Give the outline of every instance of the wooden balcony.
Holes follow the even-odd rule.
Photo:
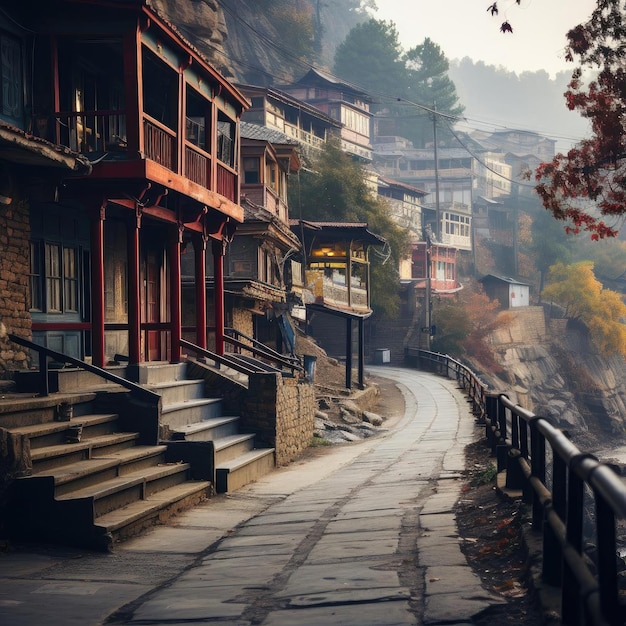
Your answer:
[[[119,110],[102,111],[59,112],[47,117],[36,117],[34,121],[35,133],[39,136],[81,154],[101,155],[107,153],[118,157],[118,161],[132,160],[128,148],[126,132],[126,112]],[[143,156],[163,167],[182,176],[206,189],[212,190],[212,159],[211,155],[189,141],[185,141],[184,150],[184,172],[178,172],[178,137],[176,132],[149,116],[143,115]],[[237,182],[237,174],[234,169],[218,161],[217,168],[216,192],[234,203],[238,203]]]
[[[126,149],[126,112],[121,110],[105,110],[103,111],[64,112],[55,113],[50,116],[37,116],[34,121],[35,126],[34,131],[38,136],[68,148],[75,152],[83,154],[97,152],[119,151]]]
[[[260,184],[246,184],[242,186],[242,191],[250,201],[257,205],[264,207],[268,211],[286,223],[288,218],[288,211],[287,206],[272,189]]]
[[[315,299],[315,304],[323,304],[331,307],[345,309],[355,309],[363,311],[369,310],[368,301],[368,293],[367,288],[354,284],[349,286],[333,277],[325,276],[323,271],[317,270],[306,270],[306,288],[312,292]]]
[[[144,153],[146,157],[167,168],[175,172],[177,168],[176,133],[166,126],[147,116],[144,116]]]

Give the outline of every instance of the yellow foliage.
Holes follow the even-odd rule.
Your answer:
[[[623,322],[626,318],[626,307],[619,293],[604,288],[593,272],[593,262],[583,261],[571,265],[557,264],[550,268],[549,283],[542,295],[544,299],[553,301],[565,308],[566,317],[583,321],[589,329],[592,340],[599,350],[608,354],[626,354],[626,327]]]

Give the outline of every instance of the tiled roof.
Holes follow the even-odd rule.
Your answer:
[[[274,144],[282,145],[286,144],[295,145],[299,145],[299,142],[295,139],[277,130],[260,125],[242,121],[240,123],[240,133],[242,138],[254,140],[265,141]]]

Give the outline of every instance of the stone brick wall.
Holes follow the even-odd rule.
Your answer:
[[[315,414],[317,407],[314,388],[308,383],[287,378],[283,378],[277,374],[258,374],[250,377],[250,384],[241,419],[243,430],[255,433],[258,444],[276,448],[276,466],[284,466],[297,458],[309,445],[313,435]]]
[[[231,327],[250,337],[254,336],[253,314],[249,310],[238,308],[232,308],[232,314]]]
[[[28,353],[9,341],[6,336],[7,331],[31,339],[31,319],[29,311],[29,285],[30,254],[29,241],[30,233],[29,210],[26,202],[15,199],[8,206],[0,205],[0,379],[7,378],[12,370],[28,368]]]

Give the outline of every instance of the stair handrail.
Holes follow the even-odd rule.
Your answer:
[[[231,368],[241,373],[249,376],[261,372],[262,370],[255,368],[245,366],[239,361],[226,355],[220,355],[197,345],[184,339],[180,339],[180,346],[191,350],[198,355],[208,358],[215,362],[218,369],[223,365]]]
[[[46,397],[50,395],[48,375],[49,370],[47,358],[53,358],[62,363],[69,363],[125,388],[146,400],[160,405],[161,395],[149,390],[134,382],[128,380],[109,371],[82,360],[35,343],[23,337],[8,332],[8,337],[11,341],[38,353],[39,367],[39,396]]]
[[[258,355],[290,368],[293,370],[304,371],[304,368],[299,358],[294,355],[285,355],[276,351],[255,339],[236,329],[228,327],[224,329],[225,333],[229,333],[233,335],[225,334],[224,339],[232,345],[240,349],[244,349],[249,351],[256,356]],[[241,339],[251,343],[244,343]]]

